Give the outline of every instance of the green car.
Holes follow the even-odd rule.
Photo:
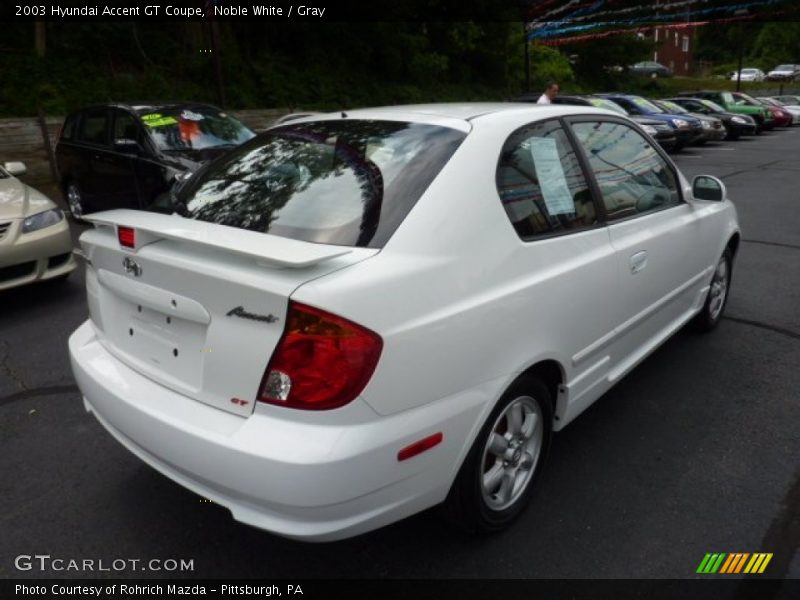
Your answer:
[[[770,129],[774,127],[774,119],[768,109],[755,101],[749,102],[749,97],[745,94],[736,94],[740,97],[735,97],[733,93],[726,91],[719,91],[705,90],[707,91],[687,92],[680,93],[679,96],[699,98],[710,100],[724,107],[727,111],[751,116],[756,122],[756,133],[760,133],[765,129]]]

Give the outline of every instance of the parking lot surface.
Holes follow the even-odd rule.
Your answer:
[[[706,552],[774,552],[767,577],[800,577],[800,434],[800,160],[800,127],[732,142],[685,150],[674,158],[687,177],[705,173],[722,177],[739,212],[743,235],[725,319],[713,334],[702,336],[683,330],[557,436],[530,507],[509,531],[492,537],[471,537],[452,530],[430,511],[369,534],[333,544],[313,545],[286,540],[234,522],[227,511],[192,494],[141,463],[110,437],[84,409],[69,369],[67,337],[87,316],[82,272],[77,270],[65,284],[44,284],[0,294],[0,498],[0,577],[83,577],[110,573],[15,569],[14,558],[21,554],[43,554],[68,559],[179,559],[193,560],[194,571],[177,573],[129,567],[111,574],[128,577],[279,577],[692,578]]]

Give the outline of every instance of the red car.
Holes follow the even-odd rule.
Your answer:
[[[758,101],[768,108],[772,114],[775,121],[775,125],[781,127],[791,127],[794,121],[793,116],[790,112],[781,107],[779,103],[773,100],[759,98]]]
[[[779,106],[763,99],[754,98],[744,93],[738,92],[733,92],[732,95],[738,101],[742,101],[748,105],[762,106],[769,110],[772,116],[774,127],[781,127],[792,126],[793,118],[790,113]]]

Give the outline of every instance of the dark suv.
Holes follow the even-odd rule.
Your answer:
[[[72,113],[66,119],[56,146],[56,157],[61,187],[73,218],[80,219],[84,213],[115,208],[132,208],[145,209],[161,194],[169,189],[178,178],[197,169],[202,164],[253,137],[254,133],[233,117],[210,105],[186,103],[182,104],[146,104],[132,105],[112,104],[91,106]]]

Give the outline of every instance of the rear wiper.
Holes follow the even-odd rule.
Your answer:
[[[170,201],[172,206],[175,210],[176,213],[183,217],[190,217],[191,214],[186,203],[178,197],[173,188],[169,193]]]

